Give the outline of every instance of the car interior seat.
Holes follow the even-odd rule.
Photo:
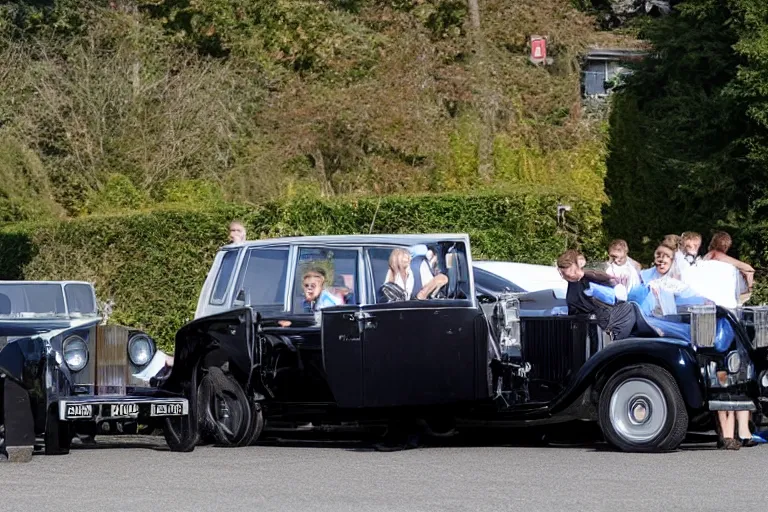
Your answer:
[[[0,315],[8,315],[12,313],[12,306],[10,298],[5,294],[0,293]]]

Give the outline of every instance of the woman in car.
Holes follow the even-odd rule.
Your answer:
[[[389,266],[384,283],[380,289],[378,302],[384,303],[410,300],[414,298],[421,300],[427,299],[437,290],[449,282],[445,275],[439,274],[430,278],[414,296],[414,288],[415,280],[411,266],[411,252],[402,248],[396,248],[391,253],[388,261]],[[427,277],[433,275],[429,273]]]
[[[656,292],[661,289],[676,294],[684,294],[689,291],[689,287],[681,281],[675,273],[675,255],[677,248],[672,242],[665,239],[656,249],[654,253],[654,264],[651,268],[640,271],[640,278],[644,284],[650,285],[652,291]]]
[[[303,297],[302,306],[303,312],[308,313],[312,313],[320,310],[323,308],[338,305],[342,302],[338,300],[330,293],[324,289],[326,278],[326,274],[324,270],[319,268],[311,268],[304,273],[302,280]]]

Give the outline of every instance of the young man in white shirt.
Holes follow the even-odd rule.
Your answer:
[[[606,267],[606,273],[611,276],[629,292],[635,286],[641,283],[639,274],[640,268],[639,264],[628,256],[629,251],[627,241],[620,239],[616,239],[611,242],[608,248],[609,260]]]

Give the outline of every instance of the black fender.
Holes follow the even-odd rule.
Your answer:
[[[219,365],[229,362],[229,370],[248,393],[250,391],[252,374],[259,361],[259,351],[257,341],[256,329],[260,324],[260,315],[247,307],[214,315],[199,318],[182,326],[175,336],[174,363],[172,371],[162,387],[168,390],[178,392],[182,391],[185,383],[192,381],[192,372],[197,370],[204,359],[203,366],[208,363]]]
[[[5,445],[9,452],[16,448],[30,448],[34,446],[37,429],[36,424],[40,422],[40,414],[36,413],[36,409],[45,409],[45,398],[44,393],[45,349],[43,341],[39,338],[30,337],[17,340],[6,345],[0,352],[0,421],[5,427]]]
[[[689,410],[701,410],[705,405],[705,386],[693,347],[684,341],[667,338],[629,338],[614,342],[598,352],[587,361],[577,374],[569,390],[554,402],[550,408],[550,413],[555,414],[565,409],[581,396],[591,385],[597,394],[605,382],[614,372],[624,367],[638,365],[644,363],[657,365],[669,371],[675,380]]]

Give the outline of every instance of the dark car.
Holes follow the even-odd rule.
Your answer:
[[[181,328],[176,336],[174,369],[164,386],[174,392],[183,392],[190,400],[190,422],[181,426],[169,420],[167,429],[179,450],[193,446],[202,434],[228,445],[246,445],[258,438],[265,421],[329,427],[348,424],[385,425],[408,418],[442,432],[465,427],[535,425],[574,420],[597,421],[609,443],[625,451],[662,451],[677,448],[689,429],[711,425],[713,410],[746,409],[758,412],[767,387],[765,323],[749,320],[763,314],[760,308],[737,313],[707,305],[681,312],[674,322],[680,329],[663,332],[640,320],[631,338],[614,342],[587,316],[570,316],[562,307],[536,307],[537,301],[547,299],[547,290],[528,294],[512,293],[487,280],[478,294],[479,284],[487,277],[473,269],[468,235],[367,235],[288,238],[256,241],[221,248],[201,292],[195,320]],[[396,248],[412,252],[411,270],[401,283],[413,287],[410,300],[386,302],[381,291],[385,281],[396,280],[388,265],[399,257]],[[430,274],[422,274],[425,263],[431,273],[447,276],[447,284],[426,301],[412,298]],[[317,290],[318,284],[325,295],[314,302],[304,289]],[[723,324],[728,327],[726,347],[714,345],[724,336]]]
[[[157,351],[153,340],[145,332],[117,325],[101,325],[102,319],[98,314],[93,286],[89,283],[68,281],[61,282],[2,281],[0,285],[0,435],[0,456],[20,461],[29,460],[38,437],[42,437],[45,454],[66,454],[75,435],[136,433],[140,425],[161,426],[167,417],[184,418],[188,412],[188,400],[179,394],[161,390],[149,382],[157,372],[154,367],[165,368],[164,355]]]

